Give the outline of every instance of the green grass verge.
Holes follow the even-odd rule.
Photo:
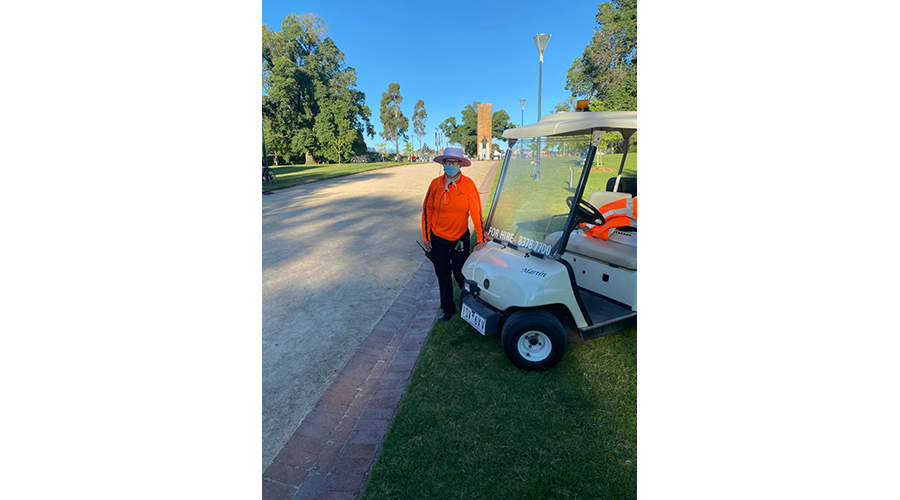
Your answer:
[[[636,498],[636,328],[592,341],[589,346],[570,343],[561,363],[547,372],[530,372],[517,369],[505,358],[499,336],[483,337],[456,315],[450,322],[435,324],[423,348],[411,380],[362,498],[368,500],[392,498],[539,499]]]
[[[375,162],[373,163],[359,163],[324,165],[294,165],[271,167],[276,176],[276,182],[269,183],[262,182],[262,192],[286,188],[317,181],[378,169],[410,164],[415,165],[425,165],[421,163],[401,162]]]

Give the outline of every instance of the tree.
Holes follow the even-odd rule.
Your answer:
[[[496,111],[492,114],[492,137],[502,141],[509,142],[501,136],[503,131],[510,128],[515,128],[515,124],[511,122],[509,116],[503,109]]]
[[[327,35],[328,28],[324,21],[314,14],[290,14],[283,20],[281,32],[275,32],[263,23],[262,58],[262,74],[263,86],[262,107],[267,127],[266,146],[273,152],[289,159],[303,157],[306,163],[316,163],[316,157],[338,162],[347,160],[355,154],[362,154],[366,149],[363,133],[374,137],[374,130],[369,120],[371,112],[365,104],[365,94],[355,89],[356,75],[355,69],[346,66],[343,53]]]
[[[554,108],[554,113],[565,112],[572,112],[576,103],[574,96],[571,96],[564,101],[558,104]]]
[[[403,114],[399,106],[403,99],[399,92],[401,86],[397,83],[390,83],[387,92],[382,93],[382,98],[380,102],[380,119],[383,125],[383,130],[379,135],[389,141],[394,141],[397,154],[399,155],[399,138],[409,138],[406,134],[409,124],[408,120]]]
[[[444,135],[449,141],[449,143],[456,143],[461,145],[464,151],[470,155],[475,155],[477,147],[477,105],[480,103],[476,101],[472,104],[466,106],[462,111],[462,124],[457,124],[456,117],[451,117],[444,120],[439,126]]]
[[[465,152],[472,156],[477,154],[478,139],[477,134],[477,108],[480,102],[476,101],[471,104],[466,106],[461,112],[462,118],[462,124],[455,129],[457,135],[455,141],[461,144]]]
[[[355,153],[360,154],[366,150],[365,141],[361,132],[365,129],[370,137],[374,136],[374,130],[368,120],[371,115],[369,108],[364,104],[364,93],[355,90],[356,74],[354,68],[343,68],[343,53],[336,47],[331,39],[324,39],[316,53],[310,55],[310,65],[318,68],[314,85],[319,111],[313,129],[315,140],[315,150],[318,155],[337,163],[348,161]],[[365,120],[365,125],[360,121],[360,117]]]
[[[444,120],[438,127],[442,132],[445,138],[447,138],[448,143],[459,142],[453,139],[456,134],[456,130],[458,126],[455,117],[451,117]]]
[[[427,117],[427,113],[425,109],[423,100],[419,99],[416,103],[413,116],[413,121],[414,131],[419,140],[419,146],[420,156],[422,153],[422,138],[426,132],[425,125]]]
[[[262,97],[262,108],[266,130],[266,141],[267,149],[272,152],[276,159],[281,156],[289,163],[293,152],[292,143],[299,130],[308,125],[303,109],[305,104],[305,96],[302,88],[304,84],[302,73],[298,64],[308,53],[310,45],[317,45],[327,31],[327,27],[320,18],[293,15],[285,17],[280,34],[273,31],[263,23],[262,40],[262,86],[265,93]]]
[[[568,71],[566,89],[571,91],[573,96],[599,100],[605,110],[637,110],[637,0],[609,0],[609,2],[599,4],[596,19],[598,27],[594,29],[592,38],[580,59],[576,59]]]
[[[404,151],[407,155],[407,159],[411,159],[412,156],[415,151],[413,145],[408,141],[410,140],[405,140],[404,143]]]
[[[386,149],[387,145],[388,144],[384,142],[380,142],[376,144],[377,151],[380,153],[381,157],[381,161],[384,162],[384,153]]]

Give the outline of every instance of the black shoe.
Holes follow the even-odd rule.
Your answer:
[[[451,319],[454,313],[450,313],[444,312],[438,319],[439,322],[443,322],[447,321]]]

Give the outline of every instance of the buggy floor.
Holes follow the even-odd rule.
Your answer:
[[[579,287],[579,291],[582,301],[590,316],[591,322],[595,325],[627,315],[632,314],[632,310],[583,288]]]

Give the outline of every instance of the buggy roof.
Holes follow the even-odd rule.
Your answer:
[[[580,135],[591,134],[593,130],[619,131],[624,137],[633,133],[637,130],[637,111],[599,111],[597,112],[563,112],[547,115],[537,123],[504,130],[502,137],[506,139],[520,139],[537,137]]]

